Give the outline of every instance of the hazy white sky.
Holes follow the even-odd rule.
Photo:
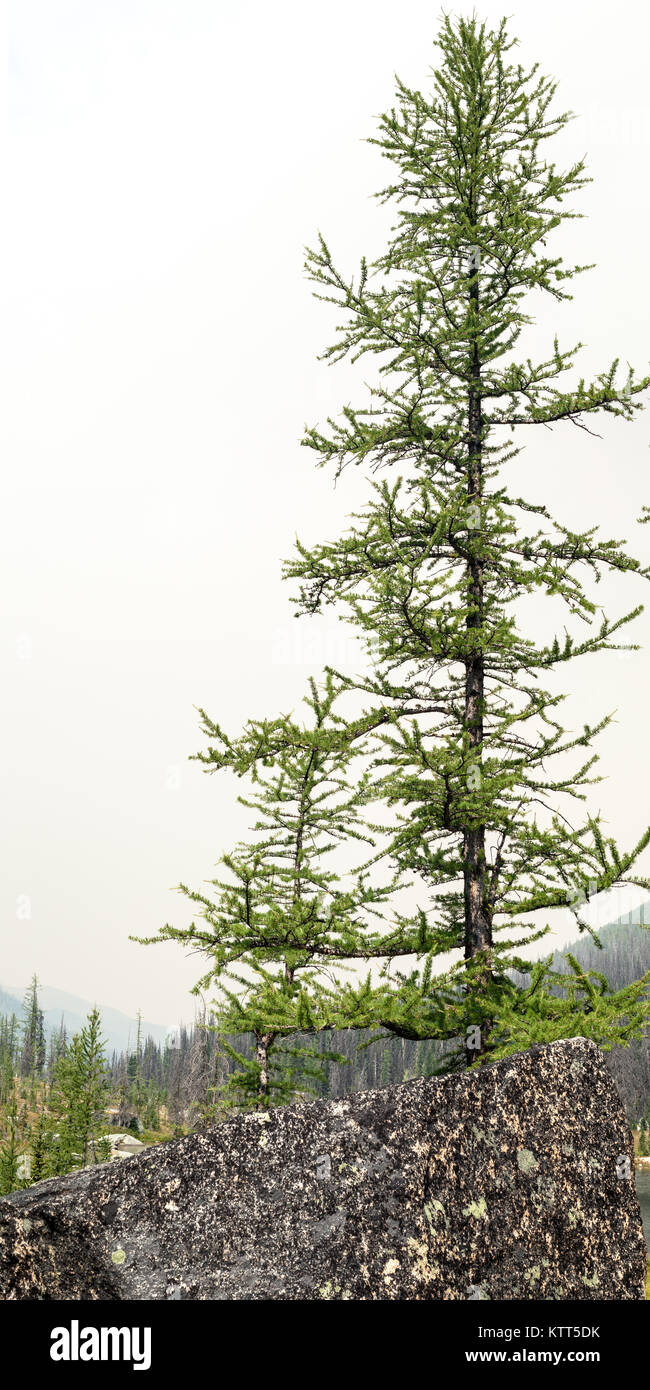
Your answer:
[[[1,513],[2,862],[0,984],[21,985],[34,970],[49,984],[165,1022],[194,1011],[187,994],[201,968],[173,945],[147,949],[128,942],[128,932],[153,933],[164,920],[187,921],[185,902],[170,891],[181,878],[198,888],[248,822],[227,779],[206,777],[187,757],[201,746],[195,706],[202,705],[227,728],[236,729],[247,715],[297,707],[309,672],[346,659],[346,630],[318,619],[295,623],[279,570],[297,532],[306,538],[334,536],[365,490],[361,477],[346,477],[337,490],[299,443],[303,429],[364,395],[365,370],[316,362],[331,337],[332,318],[302,275],[303,249],[321,228],[339,265],[356,273],[360,256],[380,253],[391,216],[369,196],[386,182],[387,165],[365,140],[394,99],[394,76],[427,90],[439,11],[421,0],[331,0],[327,6],[245,0],[237,6],[203,0],[22,0],[10,6],[6,316],[9,332]],[[598,268],[577,282],[574,303],[540,321],[535,339],[587,342],[584,371],[604,369],[614,355],[646,368],[650,20],[646,5],[587,3],[510,1],[511,28],[521,39],[521,57],[560,79],[560,102],[580,116],[563,138],[567,160],[587,152],[593,181],[579,203],[587,218],[561,234],[557,248]],[[650,560],[650,529],[634,525],[642,503],[650,501],[650,415],[629,426],[609,421],[596,441],[568,427],[529,442],[521,488],[581,527],[595,521]],[[602,770],[610,779],[598,798],[622,844],[638,837],[650,816],[647,718],[650,606],[633,634],[646,649],[624,661],[608,655],[570,670],[576,724],[618,707],[618,723],[601,742]],[[644,585],[634,580],[601,590],[616,609],[645,599]],[[496,23],[505,6],[484,0],[477,13]]]

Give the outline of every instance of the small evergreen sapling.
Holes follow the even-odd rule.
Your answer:
[[[337,973],[350,962],[379,955],[381,911],[393,884],[375,885],[368,870],[338,874],[329,868],[330,857],[337,848],[373,844],[362,815],[369,788],[368,771],[354,780],[350,772],[357,752],[336,709],[340,686],[329,676],[321,690],[312,680],[305,701],[312,715],[306,727],[286,715],[277,720],[249,721],[240,737],[232,740],[201,710],[204,732],[210,740],[209,752],[196,755],[209,772],[226,768],[251,781],[252,792],[237,799],[256,815],[252,838],[221,859],[229,877],[213,880],[209,895],[180,884],[180,891],[201,910],[199,920],[181,928],[168,924],[145,943],[173,940],[204,955],[210,966],[195,987],[196,994],[216,984],[220,991],[219,1030],[224,1050],[238,1066],[220,1094],[260,1108],[309,1089],[333,1054],[315,1054],[287,1041],[298,1034],[352,1023],[341,1001],[354,998],[341,989]],[[251,1057],[233,1047],[229,1034],[253,1035],[256,1053]]]
[[[49,1099],[51,1110],[56,1119],[58,1137],[53,1143],[51,1160],[53,1171],[60,1174],[96,1161],[100,1156],[98,1148],[104,1129],[104,1116],[108,1091],[107,1065],[99,1011],[96,1007],[91,1010],[84,1026],[71,1040],[64,1055],[57,1062]]]

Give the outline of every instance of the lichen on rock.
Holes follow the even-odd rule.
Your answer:
[[[418,1080],[333,1102],[318,1101],[235,1118],[211,1130],[148,1149],[124,1164],[106,1164],[42,1183],[0,1201],[0,1296],[6,1299],[377,1300],[643,1299],[646,1261],[639,1206],[634,1185],[632,1141],[617,1093],[597,1046],[578,1038],[532,1049],[501,1062],[440,1080]]]

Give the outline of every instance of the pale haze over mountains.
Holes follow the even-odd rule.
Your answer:
[[[38,997],[43,1013],[47,1033],[58,1030],[63,1019],[69,1038],[83,1026],[93,1002],[56,988],[38,985]],[[137,1019],[131,1018],[119,1010],[99,1004],[103,1034],[106,1040],[108,1055],[114,1050],[119,1053],[134,1050],[137,1036]],[[25,989],[0,986],[0,1014],[16,1013],[20,1017]],[[159,1043],[163,1043],[169,1031],[166,1025],[152,1023],[143,1019],[141,1025],[141,1036],[143,1040],[149,1036]]]

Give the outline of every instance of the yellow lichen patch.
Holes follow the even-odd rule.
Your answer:
[[[478,1219],[487,1219],[487,1207],[485,1198],[481,1198],[478,1202],[471,1203],[463,1209],[463,1214]]]
[[[429,1263],[428,1257],[429,1251],[425,1242],[421,1242],[412,1237],[407,1242],[412,1261],[413,1272],[418,1281],[429,1283],[439,1274],[438,1267],[432,1267]]]
[[[434,1199],[429,1204],[425,1204],[423,1209],[425,1216],[431,1230],[433,1230],[433,1223],[436,1216],[440,1214],[447,1225],[448,1223],[448,1218],[443,1205],[440,1201]]]
[[[343,1301],[351,1301],[352,1295],[348,1289],[342,1289],[340,1285],[331,1283],[329,1280],[326,1284],[317,1290],[318,1296],[325,1300],[334,1300],[338,1298]]]
[[[394,1258],[390,1258],[386,1263],[382,1271],[385,1285],[391,1284],[393,1274],[400,1268],[400,1264],[398,1260]]]
[[[538,1161],[530,1150],[524,1148],[517,1151],[517,1160],[518,1166],[521,1172],[528,1175],[533,1174],[539,1166]]]

